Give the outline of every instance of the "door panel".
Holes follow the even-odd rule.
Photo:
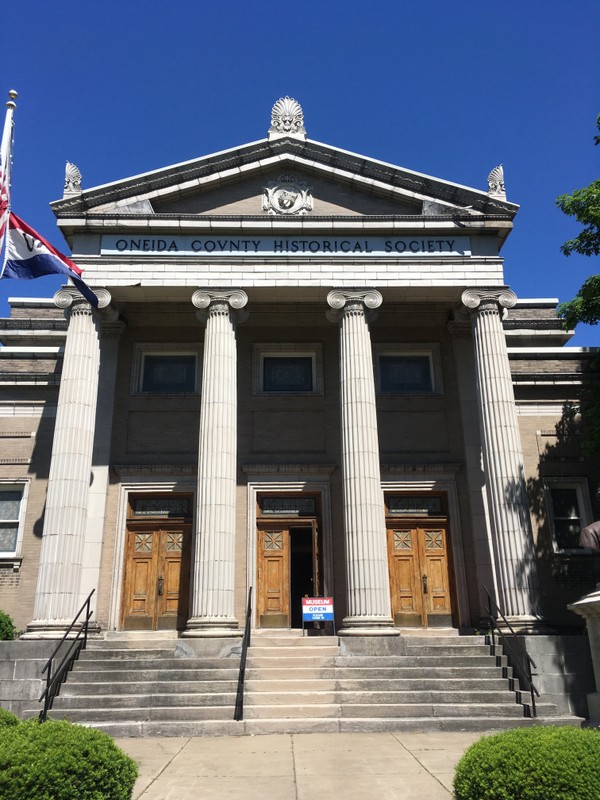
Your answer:
[[[187,619],[190,564],[190,548],[191,526],[173,524],[131,523],[127,530],[126,559],[124,577],[122,626],[127,630],[143,630],[172,629],[184,627]]]
[[[388,549],[392,610],[395,626],[448,626],[452,624],[452,616],[446,527],[440,526],[400,525],[388,528]]]
[[[260,627],[289,627],[289,596],[290,574],[289,531],[282,526],[265,526],[258,530],[258,582],[257,607],[258,623]]]
[[[302,623],[301,599],[304,595],[315,596],[320,592],[319,549],[319,533],[316,519],[288,520],[277,522],[257,521],[257,623],[259,627],[300,627]]]

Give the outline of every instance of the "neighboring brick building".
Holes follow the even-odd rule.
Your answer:
[[[556,316],[554,300],[518,300],[504,283],[501,249],[517,211],[495,171],[488,191],[473,190],[306,139],[300,107],[287,98],[275,105],[268,139],[88,190],[69,185],[64,198],[52,204],[60,227],[102,306],[94,312],[72,288],[61,289],[53,300],[11,299],[11,318],[0,321],[0,509],[0,604],[31,637],[51,636],[65,628],[91,589],[96,589],[95,620],[101,632],[172,629],[192,638],[237,635],[250,585],[255,588],[255,627],[299,627],[302,595],[332,596],[341,633],[390,635],[407,626],[474,628],[485,613],[484,584],[491,589],[513,623],[526,632],[575,629],[581,621],[565,607],[600,581],[600,555],[578,549],[578,527],[600,517],[598,460],[582,455],[577,408],[581,389],[598,378],[595,351],[564,346],[569,339]]]

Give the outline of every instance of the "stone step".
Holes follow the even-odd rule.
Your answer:
[[[64,719],[83,724],[92,724],[96,722],[128,721],[137,722],[149,720],[192,721],[222,720],[233,719],[234,711],[234,706],[183,706],[175,708],[171,706],[155,707],[97,708],[60,708],[57,703],[49,714],[50,718]]]
[[[108,709],[123,708],[143,708],[191,706],[235,706],[236,692],[222,692],[214,691],[201,693],[183,694],[176,693],[164,694],[153,693],[143,694],[105,694],[65,695],[61,693],[54,706],[55,709],[93,709],[100,704],[104,708]]]
[[[404,655],[408,657],[413,657],[432,656],[444,658],[448,657],[448,648],[443,646],[438,646],[429,644],[425,645],[413,646],[412,644],[404,647]],[[474,655],[485,656],[490,656],[490,647],[480,643],[476,644],[474,643],[452,647],[452,655],[461,657]]]
[[[253,646],[248,649],[248,659],[261,658],[293,658],[298,657],[302,658],[315,656],[320,658],[327,656],[338,656],[340,653],[340,646],[334,645],[315,647],[309,646],[301,646],[275,647]]]
[[[225,680],[175,681],[168,680],[146,681],[118,681],[106,682],[102,679],[97,681],[79,681],[70,679],[64,684],[61,690],[60,697],[88,695],[93,691],[98,695],[118,694],[123,695],[134,693],[145,695],[152,693],[159,694],[186,694],[212,692],[216,690],[220,692],[235,692],[237,688],[237,674],[235,679]]]
[[[116,738],[139,737],[176,737],[242,735],[265,735],[279,733],[351,732],[362,733],[397,731],[410,732],[465,731],[488,733],[519,727],[529,727],[543,724],[580,726],[582,720],[571,717],[559,717],[548,719],[485,717],[421,717],[395,719],[387,718],[257,719],[249,719],[239,722],[231,720],[210,720],[196,721],[162,720],[95,722],[92,726]]]
[[[140,682],[157,681],[165,681],[176,683],[180,681],[199,680],[238,680],[239,668],[227,669],[200,669],[192,668],[188,669],[182,668],[170,670],[166,669],[146,669],[142,670],[120,669],[107,669],[103,670],[81,669],[77,665],[67,682],[115,682],[135,684]]]
[[[214,658],[199,658],[175,657],[148,659],[138,657],[138,653],[134,655],[111,658],[94,658],[89,654],[75,663],[78,669],[83,671],[96,670],[94,671],[114,669],[145,670],[150,668],[168,670],[193,669],[206,669],[239,668],[239,658],[224,659]]]
[[[293,692],[286,691],[280,692],[248,692],[245,694],[244,705],[245,710],[250,706],[283,706],[291,704],[295,706],[304,706],[308,711],[313,706],[331,704],[339,704],[341,701],[341,694],[335,691],[322,689],[314,689],[316,690]]]
[[[346,666],[384,668],[389,667],[413,666],[432,667],[442,667],[483,666],[491,664],[506,664],[506,656],[492,656],[488,654],[472,655],[456,655],[451,652],[444,655],[434,656],[411,655],[407,656],[341,656],[336,659],[336,666],[342,667]]]
[[[414,716],[425,717],[429,716],[446,717],[476,716],[481,717],[524,717],[523,706],[514,703],[498,705],[479,703],[446,703],[442,704],[430,703],[416,703],[358,704],[342,704],[342,717],[368,717],[375,718],[382,717],[405,718]]]
[[[367,679],[422,679],[425,673],[428,678],[451,679],[458,679],[511,677],[511,669],[492,666],[486,668],[476,667],[433,667],[425,671],[421,668],[407,667],[382,668],[378,669],[371,667],[312,667],[306,668],[296,667],[293,671],[294,679]],[[263,667],[247,672],[248,680],[267,679],[285,680],[291,673],[287,667]]]
[[[310,719],[331,718],[337,718],[341,717],[341,708],[339,703],[325,703],[313,705],[300,704],[264,705],[252,705],[245,702],[244,707],[244,720],[257,719],[295,719],[306,718]]]
[[[314,636],[288,635],[276,636],[259,634],[253,631],[252,638],[251,648],[260,647],[278,648],[299,647],[317,648],[322,647],[339,646],[339,638],[331,636]]]
[[[377,658],[373,657],[343,657],[289,656],[256,657],[249,652],[246,666],[254,669],[284,667],[288,669],[293,669],[313,666],[332,667],[370,667],[378,670],[389,668],[412,667],[428,668],[447,667],[482,667],[506,664],[506,657],[495,657],[487,655],[476,656],[449,656],[443,657],[427,656],[398,656]]]

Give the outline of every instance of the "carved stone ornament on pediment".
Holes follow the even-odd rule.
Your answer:
[[[263,200],[263,210],[272,215],[302,215],[313,210],[313,202],[311,194],[311,188],[304,182],[296,179],[289,175],[283,175],[274,181],[270,181],[264,189]]]
[[[494,196],[506,199],[506,193],[505,189],[503,164],[501,164],[491,170],[488,176],[488,193],[490,196]]]
[[[68,161],[67,160],[65,171],[65,180],[64,184],[63,197],[68,197],[74,195],[82,194],[82,189],[81,185],[82,181],[82,176],[80,171],[76,165]]]
[[[277,134],[285,136],[300,136],[305,139],[306,133],[304,126],[303,112],[299,103],[293,98],[286,96],[276,101],[272,109],[271,116],[271,127],[268,134]]]

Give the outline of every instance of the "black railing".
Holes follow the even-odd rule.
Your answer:
[[[490,625],[490,635],[492,651],[495,652],[496,642],[496,636],[505,650],[509,664],[517,674],[519,681],[519,686],[523,686],[531,695],[531,705],[524,704],[525,716],[537,717],[536,698],[541,696],[533,681],[532,667],[537,670],[537,666],[525,649],[518,654],[498,624],[497,619],[500,618],[513,637],[517,635],[496,602],[492,597],[487,587],[483,586],[487,596]]]
[[[91,598],[95,590],[92,590],[78,613],[56,647],[42,670],[42,675],[46,674],[46,687],[39,700],[44,702],[44,706],[39,716],[40,723],[45,721],[61,688],[81,651],[86,648],[87,642],[89,621],[93,613],[90,608]],[[60,648],[68,641],[64,654],[56,668],[54,661],[58,661]],[[77,631],[73,637],[69,639],[69,636],[79,624]],[[83,620],[79,619],[83,616]]]
[[[248,648],[250,644],[251,634],[252,593],[252,586],[248,591],[248,597],[244,633],[242,641],[242,646],[235,707],[234,720],[239,721],[243,720],[244,687],[247,653]]]

